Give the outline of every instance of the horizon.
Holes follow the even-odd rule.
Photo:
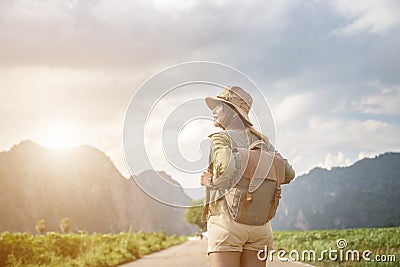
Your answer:
[[[16,147],[20,145],[25,142],[30,142],[43,148],[49,151],[66,152],[71,152],[72,149],[78,149],[82,147],[89,147],[93,148],[108,157],[111,162],[121,175],[123,177],[130,180],[130,175],[126,176],[120,171],[113,161],[111,157],[107,153],[96,147],[88,144],[83,144],[75,146],[65,147],[51,147],[45,146],[36,142],[32,140],[23,140],[18,143],[9,148],[10,149],[0,151],[0,153],[9,152]],[[380,157],[386,154],[400,154],[400,151],[386,151],[379,154],[372,156],[359,159],[349,165],[343,166],[334,166],[327,168],[320,166],[315,166],[306,172],[299,174],[296,173],[295,179],[300,176],[307,175],[311,171],[315,169],[321,169],[329,171],[336,168],[345,168],[350,167],[359,162],[365,159],[372,159]],[[144,172],[149,171],[159,172],[163,172],[170,176],[175,180],[179,182],[179,181],[175,179],[172,175],[164,170],[146,169],[141,172],[132,175],[139,175]]]

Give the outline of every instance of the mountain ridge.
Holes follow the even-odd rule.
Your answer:
[[[308,173],[298,177],[290,184],[282,187],[282,199],[275,218],[272,223],[275,228],[283,230],[294,229],[303,230],[326,229],[339,229],[363,227],[373,227],[396,226],[400,224],[400,209],[397,204],[400,200],[400,153],[392,152],[387,152],[372,158],[365,158],[348,167],[336,167],[329,170],[317,167],[313,169]]]
[[[84,230],[90,232],[114,232],[127,231],[132,227],[137,230],[152,231],[164,230],[170,234],[188,234],[196,230],[184,222],[184,209],[169,207],[158,202],[146,194],[134,183],[125,178],[119,171],[106,154],[94,147],[86,145],[64,149],[49,149],[29,140],[25,140],[4,152],[0,152],[0,181],[3,185],[0,189],[0,200],[2,204],[0,208],[0,230],[33,232],[36,222],[41,219],[45,219],[48,230],[57,231],[61,219],[65,217],[70,218],[72,231]],[[146,177],[152,181],[156,189],[161,182],[159,172],[149,171]],[[174,199],[189,203],[191,199],[182,191],[174,191]]]
[[[190,203],[191,199],[184,191],[180,184],[164,171],[146,170],[134,176],[135,182],[131,181],[122,175],[107,155],[97,148],[87,145],[62,149],[49,149],[29,140],[25,140],[6,151],[0,153],[0,200],[2,204],[0,208],[0,230],[23,231],[33,232],[35,223],[40,219],[45,219],[49,230],[57,231],[61,218],[70,217],[72,231],[85,230],[91,232],[112,232],[127,231],[132,227],[137,230],[152,231],[164,230],[168,233],[186,234],[195,232],[196,228],[188,226],[183,220],[184,209],[174,208],[170,204]],[[358,227],[372,227],[395,226],[400,224],[400,208],[395,206],[400,200],[400,152],[387,152],[371,158],[365,158],[345,167],[334,167],[330,170],[319,167],[315,167],[307,173],[297,177],[288,185],[283,186],[282,197],[276,216],[272,222],[274,229],[285,230],[340,229]],[[152,198],[167,200],[167,205]],[[147,194],[150,190],[152,197]]]

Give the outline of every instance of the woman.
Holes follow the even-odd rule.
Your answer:
[[[238,223],[231,218],[224,196],[230,189],[235,179],[239,178],[237,164],[232,152],[233,146],[240,147],[248,147],[253,140],[262,139],[268,143],[268,150],[275,151],[274,147],[269,143],[267,138],[253,128],[248,115],[253,101],[250,95],[240,87],[234,86],[225,89],[217,98],[211,97],[206,98],[207,105],[212,110],[215,126],[223,129],[223,131],[210,135],[212,142],[210,157],[210,164],[208,170],[201,175],[201,185],[207,187],[206,205],[204,211],[207,218],[208,240],[208,253],[211,267],[250,267],[265,266],[266,262],[259,260],[257,254],[260,250],[264,250],[266,245],[270,250],[273,246],[273,235],[270,222],[260,225],[250,225]],[[290,180],[294,178],[294,171],[285,159],[285,180]]]

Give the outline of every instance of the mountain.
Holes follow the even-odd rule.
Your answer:
[[[84,230],[90,232],[113,232],[128,231],[132,226],[134,230],[153,231],[165,230],[169,234],[187,234],[196,231],[194,227],[187,225],[184,221],[184,209],[170,207],[155,200],[142,191],[135,182],[124,178],[104,153],[90,146],[83,146],[67,149],[49,149],[41,146],[31,141],[23,141],[9,151],[0,153],[0,231],[25,231],[34,232],[36,222],[41,219],[45,220],[47,231],[57,231],[62,218],[69,217],[72,231]],[[169,201],[177,201],[189,204],[191,199],[185,194],[179,184],[163,172],[147,171],[135,176],[135,180],[150,181],[155,191],[163,190],[170,195]],[[175,185],[172,192],[162,183],[166,180],[173,181]]]
[[[104,153],[90,146],[83,146],[67,149],[48,149],[30,141],[23,141],[8,151],[0,153],[0,231],[23,231],[34,232],[36,222],[41,219],[45,219],[47,231],[57,231],[62,218],[69,217],[72,231],[84,230],[90,232],[117,232],[130,230],[157,231],[164,230],[169,234],[187,234],[195,232],[196,228],[188,225],[183,221],[185,209],[172,207],[148,196],[144,191],[149,192],[157,199],[165,200],[170,204],[190,203],[191,199],[185,194],[180,184],[164,172],[146,171],[129,180],[124,178]],[[288,185],[283,186],[282,197],[276,216],[271,223],[276,230],[296,229],[305,230],[396,226],[400,224],[400,153],[387,153],[372,159],[364,159],[348,167],[334,168],[330,170],[315,168],[307,174],[298,177]]]
[[[282,186],[282,198],[275,217],[272,222],[274,229],[298,229],[302,230],[321,229],[337,229],[367,227],[383,227],[400,225],[400,153],[386,153],[377,157],[363,159],[348,167],[339,167],[329,170],[318,168],[313,169],[307,174],[297,177],[291,184]]]

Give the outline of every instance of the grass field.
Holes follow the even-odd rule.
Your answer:
[[[167,236],[162,232],[158,233],[146,233],[142,232],[134,233],[108,234],[70,234],[48,233],[45,235],[34,235],[27,233],[11,233],[5,232],[0,234],[0,266],[32,267],[35,266],[55,266],[72,267],[91,266],[101,267],[116,266],[139,258],[147,254],[158,251],[183,242],[187,240],[187,237]]]
[[[139,258],[145,255],[186,241],[187,237],[167,236],[163,233],[146,233],[142,232],[134,233],[108,234],[70,234],[48,233],[44,235],[35,235],[27,233],[11,233],[5,232],[0,234],[0,266],[25,266],[29,267],[38,266],[91,266],[101,267],[116,266]],[[286,254],[280,256],[288,259],[292,257],[300,260],[304,251],[315,251],[315,255],[308,253],[303,254],[314,258],[303,261],[316,266],[354,266],[358,267],[363,266],[389,266],[394,267],[400,266],[400,227],[394,228],[373,228],[341,230],[295,231],[274,231],[275,243],[275,251],[284,250]],[[349,260],[346,261],[346,252],[358,250],[361,261],[352,260],[349,253]],[[370,260],[369,262],[362,259],[362,253],[368,249],[372,253],[366,255]],[[343,249],[338,248],[337,240],[346,239],[346,244],[339,243]],[[376,257],[378,254],[382,259],[386,257],[387,262],[378,262]],[[278,260],[278,253],[274,252],[274,260]],[[338,252],[329,254],[329,249]],[[323,249],[328,251],[321,256]],[[394,255],[396,261],[387,261],[392,260]],[[324,260],[317,260],[322,256]],[[297,254],[291,250],[297,250]],[[337,260],[333,260],[336,255]]]
[[[395,267],[400,266],[400,226],[393,228],[366,228],[342,230],[295,231],[274,231],[275,247],[276,252],[281,249],[288,253],[282,257],[289,258],[290,250],[295,250],[299,252],[299,257],[296,252],[292,252],[292,257],[301,259],[303,251],[310,250],[316,251],[316,256],[309,261],[303,261],[316,266],[354,266],[358,267],[363,266],[391,266]],[[352,260],[352,250],[358,250],[361,261]],[[361,258],[364,251],[366,258],[371,260],[369,262]],[[314,255],[306,252],[304,254],[306,260],[309,255]],[[337,252],[332,251],[330,260],[329,253],[329,249],[333,250],[337,250]],[[323,249],[328,251],[321,256]],[[358,254],[354,251],[354,260]],[[323,258],[323,261],[318,261],[318,258]],[[346,262],[346,255],[348,255],[348,259]],[[336,254],[337,260],[334,260]],[[368,249],[371,253],[366,252]],[[276,254],[274,259],[278,256]]]

